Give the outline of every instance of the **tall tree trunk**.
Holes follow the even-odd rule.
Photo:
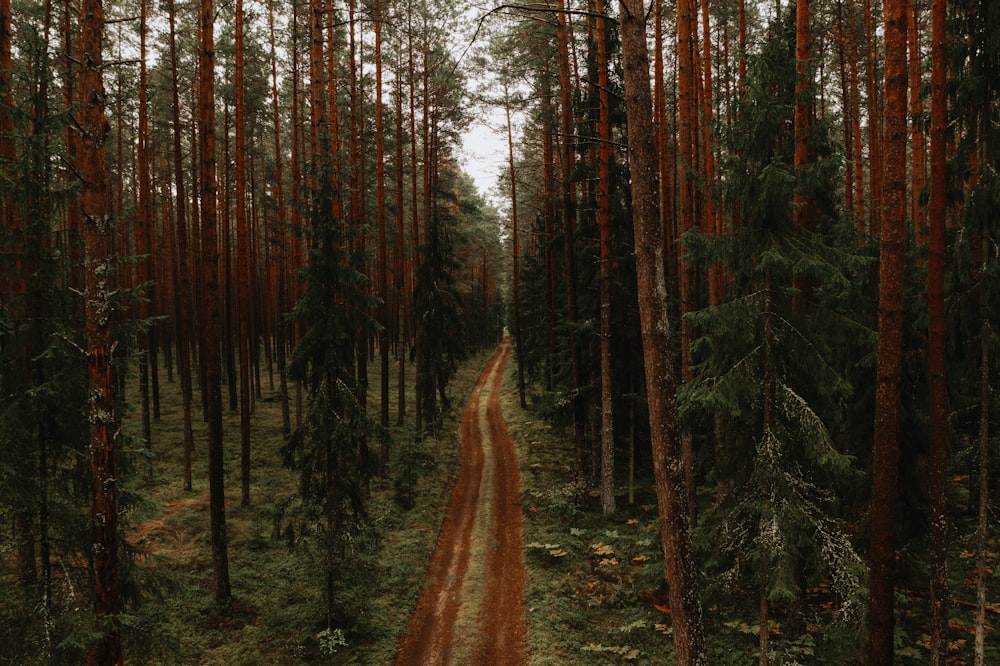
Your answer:
[[[554,116],[552,83],[549,63],[545,62],[542,73],[542,87],[540,105],[542,132],[543,181],[542,185],[543,199],[543,223],[544,253],[543,260],[545,299],[544,321],[545,337],[545,386],[548,391],[552,391],[554,387],[554,377],[553,366],[555,355],[554,319],[555,313],[555,258],[553,244],[553,238],[555,234],[555,206],[556,194],[555,171],[555,143],[556,121]]]
[[[152,280],[151,262],[152,192],[150,165],[146,54],[147,50],[147,1],[141,0],[140,5],[140,56],[137,142],[138,202],[136,209],[136,228],[137,284],[147,292],[147,298],[139,303],[139,320],[148,320],[153,311],[151,307],[155,299],[154,284]],[[154,329],[150,327],[140,338],[139,365],[140,373],[139,382],[142,431],[147,453],[151,453],[152,439],[149,380],[151,364],[155,365],[155,342],[153,334]],[[153,472],[152,458],[150,454],[148,471],[150,478]]]
[[[920,40],[918,20],[919,10],[916,2],[907,13],[907,24],[909,51],[909,68],[911,139],[911,204],[910,209],[915,242],[919,245],[923,243],[927,232],[926,208],[921,202],[921,197],[926,186],[926,169],[923,92]]]
[[[793,118],[794,148],[793,161],[796,177],[796,185],[793,203],[793,210],[796,226],[803,229],[811,229],[813,225],[810,218],[809,197],[804,188],[804,171],[810,161],[808,138],[810,130],[811,92],[810,13],[809,0],[796,0],[796,33],[795,56],[796,77],[794,113]]]
[[[815,227],[815,212],[812,195],[808,192],[806,170],[811,162],[809,143],[813,111],[812,102],[810,7],[809,0],[796,0],[796,32],[795,55],[796,80],[793,119],[793,135],[794,141],[793,164],[796,182],[793,198],[793,214],[795,226],[811,232]],[[810,300],[812,287],[808,278],[796,274],[793,278],[794,293],[792,299],[793,316],[799,317],[802,302]]]
[[[384,428],[388,428],[390,419],[390,361],[389,357],[390,337],[389,307],[390,301],[388,282],[388,255],[385,166],[383,103],[382,32],[382,6],[380,0],[374,0],[373,8],[374,36],[374,55],[376,75],[375,92],[375,129],[376,195],[376,223],[378,240],[376,269],[380,304],[378,311],[378,318],[381,328],[379,334],[380,372],[380,422]],[[388,463],[388,441],[384,439],[381,453],[383,466]]]
[[[884,4],[886,57],[885,76],[885,93],[884,190],[878,207],[881,211],[877,363],[871,512],[870,587],[870,664],[891,664],[893,659],[894,613],[894,586],[896,567],[899,446],[898,433],[902,345],[904,251],[906,210],[906,115],[907,111],[906,12],[909,6],[908,0],[886,0]]]
[[[235,165],[237,256],[237,297],[239,352],[241,460],[241,502],[244,507],[250,504],[251,441],[250,434],[251,399],[250,364],[250,308],[251,304],[249,289],[251,278],[249,260],[251,249],[250,231],[247,216],[247,197],[245,64],[243,0],[236,0],[235,19]]]
[[[845,23],[844,8],[844,0],[837,0],[837,59],[840,78],[843,109],[842,115],[844,144],[844,211],[853,211],[855,197],[853,163],[854,165],[853,117],[856,112],[850,92],[850,85],[848,47],[848,28]]]
[[[621,0],[620,12],[625,101],[628,124],[629,163],[632,176],[632,210],[635,232],[637,284],[656,490],[664,555],[664,567],[670,595],[675,663],[694,665],[707,664],[695,564],[692,555],[688,521],[686,483],[681,462],[680,440],[677,419],[673,363],[670,351],[672,347],[667,307],[657,194],[657,162],[653,151],[654,137],[643,5],[641,0]]]
[[[517,195],[517,183],[509,87],[505,80],[504,85],[504,107],[506,118],[508,158],[508,173],[511,184],[512,259],[512,285],[513,319],[518,379],[518,387],[519,403],[522,408],[526,408],[526,400],[524,370],[524,350],[521,323],[520,300],[520,257],[521,253]]]
[[[610,206],[611,184],[610,166],[611,158],[611,133],[608,73],[608,61],[603,0],[595,0],[599,107],[599,167],[598,218],[600,250],[600,320],[601,412],[601,463],[600,492],[602,512],[608,514],[615,512],[614,447],[613,389],[611,355],[611,336],[612,247]]]
[[[578,316],[577,305],[577,279],[575,241],[576,211],[576,195],[573,178],[575,164],[573,101],[573,84],[571,79],[570,56],[569,23],[565,0],[558,0],[557,33],[559,58],[562,130],[562,189],[564,244],[564,278],[566,283],[567,317],[569,328],[569,350],[572,376],[575,465],[576,482],[582,486],[586,483],[583,464],[585,432],[585,405],[581,395],[582,383],[581,359],[575,329]]]
[[[694,0],[677,0],[677,67],[679,177],[679,233],[683,234],[696,227],[696,210],[694,182],[697,177],[697,74],[695,52],[695,9]],[[695,266],[685,251],[681,251],[678,262],[681,300],[680,307],[682,315],[696,309],[697,291]],[[693,523],[696,513],[696,508],[693,501],[694,466],[693,435],[689,430],[681,433],[682,463],[686,478],[688,518]],[[693,380],[691,344],[694,332],[692,323],[686,317],[681,320],[681,381],[687,383]]]
[[[931,663],[938,666],[946,663],[948,650],[947,583],[947,555],[948,537],[946,484],[947,470],[947,389],[945,367],[946,342],[945,325],[945,255],[947,171],[945,137],[947,118],[947,66],[945,0],[933,0],[932,12],[931,171],[929,210],[928,307],[929,412],[928,416],[930,525],[930,605]],[[914,188],[918,161],[914,155]],[[985,461],[980,460],[981,470],[986,470]]]
[[[214,12],[212,0],[201,0],[199,21],[200,40],[198,113],[200,126],[201,227],[203,276],[201,282],[201,312],[200,323],[203,331],[201,355],[204,360],[205,376],[203,387],[207,406],[211,539],[215,600],[226,601],[231,595],[228,562],[224,483],[219,302],[219,253],[217,233],[217,200],[214,77]]]
[[[865,235],[864,159],[861,125],[861,104],[858,59],[857,36],[855,27],[856,21],[856,7],[855,0],[847,0],[848,20],[850,25],[848,33],[848,52],[850,76],[850,106],[853,112],[852,119],[853,129],[852,133],[854,162],[853,167],[855,181],[854,186],[854,213],[858,238],[862,239]]]
[[[179,94],[178,59],[176,44],[176,23],[175,0],[168,0],[168,10],[170,33],[171,86],[173,99],[172,110],[173,164],[174,170],[176,246],[172,246],[176,258],[174,262],[179,279],[179,288],[175,290],[175,335],[178,359],[183,415],[184,489],[190,491],[192,487],[192,459],[194,442],[192,416],[191,342],[190,309],[192,291],[188,263],[189,250],[186,217],[187,206],[182,147]]]
[[[701,95],[701,137],[704,167],[703,174],[704,179],[703,198],[704,210],[700,227],[709,236],[722,234],[720,223],[722,217],[718,213],[716,185],[716,171],[713,138],[714,117],[711,39],[709,5],[709,0],[702,0],[701,5],[702,31],[702,59],[703,75]],[[713,306],[721,304],[722,298],[722,285],[721,264],[716,262],[708,267],[708,292],[709,304]],[[689,487],[690,503],[694,503],[693,488]]]
[[[285,234],[286,214],[283,175],[283,160],[277,68],[277,59],[275,49],[274,0],[268,0],[268,17],[271,47],[272,106],[274,144],[274,183],[276,198],[276,209],[274,225],[274,232],[276,236],[276,247],[275,270],[277,274],[276,294],[277,298],[276,337],[276,358],[279,377],[279,398],[281,406],[283,436],[288,437],[291,432],[291,424],[286,367],[287,324],[283,321],[286,305],[286,284],[288,248]]]
[[[872,0],[863,0],[863,8],[865,32],[864,47],[864,56],[866,72],[866,93],[868,112],[869,176],[870,182],[868,207],[869,213],[865,231],[874,238],[879,232],[882,203],[883,179],[883,154],[882,119],[879,112],[880,102],[876,85],[877,41],[871,4]]]
[[[654,0],[654,85],[653,92],[654,118],[656,133],[659,180],[659,201],[667,286],[670,297],[676,297],[677,271],[675,240],[677,235],[676,222],[674,218],[674,204],[671,163],[669,149],[666,85],[664,61],[663,0]]]
[[[405,420],[406,349],[408,318],[407,296],[408,274],[406,266],[404,191],[405,187],[403,85],[403,50],[400,42],[396,70],[395,109],[395,151],[396,167],[395,214],[396,240],[394,248],[394,294],[395,298],[394,311],[396,318],[395,332],[396,336],[397,378],[397,424],[402,425]]]
[[[123,659],[118,615],[120,607],[118,559],[118,498],[116,464],[116,435],[118,425],[112,364],[114,340],[111,332],[112,302],[115,291],[113,280],[112,231],[105,154],[105,147],[110,129],[106,115],[102,48],[104,25],[104,10],[100,0],[84,0],[80,21],[79,46],[80,63],[79,80],[80,103],[77,120],[81,138],[78,171],[82,180],[80,207],[84,225],[86,342],[88,365],[89,443],[92,489],[92,564],[94,591],[94,608],[102,635],[88,657],[91,664],[120,664]]]

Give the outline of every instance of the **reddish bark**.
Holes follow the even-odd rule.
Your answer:
[[[225,509],[221,379],[219,296],[219,255],[217,231],[217,191],[214,89],[214,12],[212,0],[201,0],[199,19],[200,42],[198,106],[200,126],[201,230],[201,253],[203,272],[200,284],[201,302],[200,323],[203,332],[201,354],[205,368],[203,389],[206,405],[206,419],[208,423],[208,442],[211,539],[215,599],[219,601],[229,600],[231,593],[228,566],[228,552]]]
[[[810,128],[810,114],[811,110],[810,93],[811,84],[810,69],[810,15],[809,0],[796,0],[796,44],[795,48],[796,76],[794,113],[793,119],[794,147],[793,163],[796,175],[797,183],[793,201],[793,213],[796,225],[802,228],[812,228],[808,204],[808,196],[803,188],[803,171],[810,161],[808,139]]]
[[[174,184],[176,192],[175,223],[176,246],[172,244],[175,272],[179,287],[175,292],[175,332],[182,399],[184,456],[184,490],[192,490],[192,459],[193,445],[191,361],[190,357],[191,341],[190,302],[192,291],[188,264],[189,248],[189,237],[186,218],[187,207],[182,148],[178,75],[177,64],[175,0],[168,0],[168,13],[170,30],[169,43],[171,58],[172,125]]]
[[[613,394],[611,358],[612,351],[611,340],[612,243],[610,206],[611,184],[610,166],[611,158],[611,138],[610,105],[608,87],[608,60],[603,0],[595,0],[597,47],[599,114],[599,156],[598,217],[600,252],[600,315],[601,399],[601,462],[600,491],[602,512],[606,514],[615,512],[614,453],[614,437]]]
[[[105,148],[110,128],[105,112],[102,45],[104,26],[104,10],[100,0],[85,0],[82,7],[78,45],[81,65],[78,78],[80,99],[77,121],[80,135],[79,172],[82,182],[80,212],[84,225],[85,319],[88,372],[89,445],[92,489],[92,564],[95,612],[102,635],[88,655],[90,664],[119,664],[123,661],[118,617],[120,606],[118,562],[118,495],[115,465],[118,454],[116,448],[117,417],[114,402],[113,351],[114,341],[111,330],[113,284],[112,263],[112,231],[105,154]]]
[[[375,92],[376,190],[376,222],[378,241],[376,270],[379,295],[381,303],[378,309],[378,318],[382,328],[379,334],[379,346],[381,375],[380,380],[380,421],[383,427],[389,428],[390,367],[389,360],[390,323],[389,318],[388,255],[385,166],[383,103],[382,32],[382,9],[380,0],[375,0],[373,5],[374,39],[374,55],[376,75]],[[387,448],[382,448],[383,464],[387,463],[388,453]]]
[[[882,203],[883,179],[883,142],[882,131],[883,121],[880,111],[880,103],[876,81],[877,49],[878,43],[875,31],[871,0],[863,0],[864,29],[865,33],[864,46],[864,57],[866,73],[866,92],[868,116],[869,174],[870,183],[869,194],[869,214],[865,231],[873,237],[879,234]]]
[[[632,210],[635,232],[637,282],[655,481],[664,554],[664,569],[670,592],[675,663],[696,665],[707,663],[700,605],[695,577],[697,570],[692,556],[689,529],[686,481],[681,461],[680,438],[678,429],[670,325],[668,316],[657,195],[657,174],[647,51],[642,0],[621,0],[620,12],[625,101],[628,123],[629,163],[632,176]]]
[[[285,437],[290,436],[291,426],[286,371],[286,326],[283,320],[286,307],[287,243],[285,233],[286,213],[283,176],[283,160],[277,69],[277,60],[274,48],[276,43],[274,21],[274,1],[268,0],[268,19],[271,42],[272,115],[273,125],[274,171],[273,181],[275,190],[276,207],[273,232],[274,238],[273,250],[275,254],[273,265],[277,314],[275,324],[276,338],[275,342],[277,367],[279,375],[279,398],[281,403],[282,423],[282,432]]]
[[[918,245],[924,242],[927,231],[926,208],[921,202],[921,197],[926,186],[926,151],[923,116],[924,112],[922,90],[923,84],[921,68],[920,38],[918,20],[919,7],[914,3],[907,15],[907,27],[909,51],[909,70],[911,137],[911,200],[910,211],[913,224],[914,239]]]
[[[677,0],[677,55],[678,137],[679,219],[678,230],[681,235],[695,228],[697,213],[694,182],[697,177],[697,93],[698,81],[695,43],[696,39],[694,0]],[[679,250],[680,309],[682,315],[697,308],[697,277],[694,265],[684,250]],[[682,456],[686,479],[688,512],[689,520],[694,520],[696,508],[690,494],[694,491],[693,434],[685,431],[682,435]],[[681,324],[681,381],[687,383],[693,380],[691,371],[692,361],[691,344],[694,332],[690,320],[683,318]]]
[[[902,343],[904,253],[906,210],[907,65],[906,60],[906,12],[909,6],[908,0],[888,0],[884,3],[886,60],[885,71],[885,142],[884,192],[879,200],[881,213],[877,362],[871,514],[869,649],[871,664],[890,664],[893,659],[894,613],[894,587],[896,567],[899,446],[898,433]]]
[[[519,221],[517,199],[517,177],[515,165],[514,143],[510,104],[510,91],[505,81],[504,91],[508,152],[508,170],[511,186],[512,259],[512,290],[514,334],[516,353],[519,402],[522,408],[526,408],[526,399],[523,356],[524,352],[521,324],[520,299],[520,258],[521,254]]]
[[[933,0],[932,5],[932,42],[930,164],[931,168],[929,212],[928,302],[929,411],[928,418],[929,455],[931,664],[946,663],[948,649],[947,630],[947,547],[948,543],[946,483],[947,467],[947,388],[945,370],[945,250],[947,173],[945,135],[947,119],[947,89],[946,0]],[[985,460],[980,460],[981,468],[986,469]],[[914,158],[915,173],[919,164]]]
[[[575,476],[578,483],[585,483],[583,464],[585,430],[585,406],[581,396],[582,374],[580,355],[575,328],[578,316],[577,301],[577,280],[575,238],[576,216],[576,190],[573,179],[576,158],[573,146],[574,126],[573,101],[573,82],[571,78],[569,24],[565,0],[559,0],[557,6],[557,38],[561,103],[562,145],[561,163],[562,169],[562,189],[564,249],[564,276],[566,292],[572,382],[574,390],[573,407],[575,464]]]
[[[243,0],[236,0],[235,17],[235,163],[237,258],[237,308],[238,314],[241,458],[241,501],[244,506],[250,505],[250,475],[251,467],[250,414],[251,410],[250,389],[250,309],[251,305],[249,289],[251,278],[249,262],[251,250],[251,237],[247,215],[247,193],[245,59]]]

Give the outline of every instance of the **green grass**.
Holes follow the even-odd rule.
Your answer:
[[[153,481],[140,480],[135,489],[144,500],[128,518],[130,535],[141,524],[143,535],[135,544],[139,551],[134,572],[145,600],[135,610],[125,633],[127,657],[137,664],[274,664],[307,663],[388,664],[418,595],[458,466],[460,413],[487,358],[484,354],[465,363],[449,387],[454,406],[436,437],[415,437],[411,410],[406,424],[393,427],[389,475],[373,480],[367,506],[373,533],[380,539],[374,552],[360,548],[344,566],[337,592],[351,614],[346,646],[333,655],[322,655],[317,636],[324,626],[322,567],[315,547],[290,548],[273,534],[279,505],[296,491],[297,476],[281,466],[280,404],[265,382],[263,398],[256,401],[252,422],[251,506],[240,506],[239,416],[227,413],[225,420],[227,515],[232,602],[221,607],[213,601],[204,427],[196,418],[193,492],[183,492],[182,426],[178,385],[163,383],[161,418],[153,426]],[[399,506],[396,479],[409,480],[415,505],[409,511]],[[378,362],[370,367],[370,413],[378,414]],[[393,366],[391,414],[395,423],[396,370]],[[126,427],[136,429],[135,418]]]

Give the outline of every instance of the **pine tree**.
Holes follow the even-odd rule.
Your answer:
[[[115,293],[111,240],[113,222],[108,206],[108,185],[105,167],[105,146],[109,131],[105,108],[102,43],[104,34],[104,11],[100,0],[87,0],[83,6],[79,44],[82,65],[79,78],[81,104],[77,121],[81,132],[79,171],[82,180],[81,209],[84,226],[86,347],[88,358],[88,401],[92,495],[93,562],[94,608],[102,636],[88,656],[90,664],[119,664],[122,660],[121,633],[118,616],[120,611],[118,521],[119,507],[116,467],[118,416],[116,412],[112,363],[114,339],[111,332],[112,303]]]
[[[666,580],[669,586],[673,621],[674,657],[679,664],[707,664],[696,568],[692,555],[685,483],[676,408],[674,374],[670,356],[671,336],[667,310],[664,267],[657,200],[657,164],[653,151],[652,99],[649,87],[649,66],[644,26],[645,12],[642,2],[622,0],[620,6],[625,102],[628,118],[629,162],[632,179],[632,208],[635,227],[637,282],[654,468]]]

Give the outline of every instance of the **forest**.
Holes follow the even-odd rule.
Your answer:
[[[443,0],[0,0],[0,664],[409,663],[401,650],[453,489],[467,469],[465,424],[490,379],[520,461],[520,497],[486,508],[489,516],[515,506],[526,582],[513,611],[525,615],[525,646],[506,655],[531,664],[987,664],[1000,662],[995,574],[998,556],[996,405],[1000,263],[991,225],[1000,218],[1000,3],[990,0],[553,0],[501,3]],[[467,134],[487,118],[501,157],[489,192],[470,176]],[[467,581],[488,606],[496,591],[471,563]],[[459,615],[455,634],[477,634],[475,618]]]

